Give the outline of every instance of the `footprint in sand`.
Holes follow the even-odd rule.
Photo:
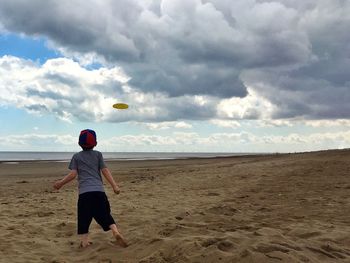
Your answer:
[[[233,247],[234,249],[234,247],[233,243],[227,240],[222,240],[224,241],[220,241],[217,246],[219,250],[226,252],[230,251]]]
[[[350,251],[348,251],[350,250],[346,251],[342,249],[328,244],[329,245],[325,245],[321,246],[322,249],[328,252],[333,253],[342,253],[348,255],[346,256],[350,256]]]
[[[332,254],[325,251],[321,249],[307,246],[306,248],[315,253],[320,254],[321,254],[330,258],[334,259],[338,258],[336,256],[332,255]]]
[[[183,212],[179,213],[176,217],[175,215],[175,219],[180,220],[182,220],[186,217],[190,215],[190,212],[186,211],[187,212]]]
[[[316,231],[309,231],[311,230],[304,228],[306,227],[297,227],[286,233],[290,236],[293,236],[304,239],[307,239],[320,236],[322,235],[322,232]]]
[[[210,196],[220,196],[220,194],[215,192],[209,192],[205,195]]]
[[[175,230],[176,232],[176,230],[181,228],[181,226],[177,225],[174,227],[170,228],[166,228],[158,232],[159,235],[166,237],[168,237],[172,235]]]
[[[218,238],[210,238],[208,239],[203,241],[201,244],[202,247],[208,247],[214,244],[215,244],[221,240]]]
[[[57,229],[61,229],[67,226],[68,225],[64,222],[57,224],[56,227]]]
[[[113,262],[112,259],[105,259],[98,261],[98,263],[112,263]]]
[[[323,233],[320,232],[311,232],[307,233],[297,234],[296,236],[300,238],[306,239],[319,236]]]
[[[223,240],[219,238],[210,238],[206,240],[204,240],[201,244],[201,246],[206,248],[213,245],[216,245],[219,250],[226,252],[234,248],[234,246],[232,242],[228,240]]]
[[[268,243],[269,244],[261,243],[259,244],[252,249],[255,251],[263,254],[267,257],[271,259],[274,259],[285,262],[289,262],[290,261],[286,261],[289,257],[289,252],[294,249],[287,247],[281,245]]]
[[[260,208],[256,210],[259,212],[272,212],[273,210],[273,209],[266,207],[260,207]]]
[[[232,216],[238,212],[238,210],[237,209],[224,204],[223,205],[215,206],[208,209],[208,211],[215,214],[228,216]]]
[[[266,253],[270,253],[276,251],[278,251],[283,253],[287,253],[291,250],[290,249],[283,246],[271,244],[265,244],[261,243],[257,245],[254,250],[258,252],[266,254]]]
[[[22,181],[15,182],[18,184],[22,184],[29,183],[29,181],[24,180]]]
[[[274,242],[272,243],[280,246],[285,247],[292,250],[298,251],[302,251],[303,250],[299,247],[295,245],[291,244],[284,243],[282,242]]]
[[[317,254],[321,254],[328,257],[328,258],[337,259],[346,259],[350,254],[350,253],[347,252],[339,248],[334,247],[329,245],[324,245],[319,248],[307,246],[306,248],[313,252]]]
[[[161,238],[154,238],[148,242],[150,243],[148,244],[154,244],[152,243],[158,242],[164,240]]]
[[[55,213],[50,211],[46,212],[42,211],[40,211],[37,213],[38,217],[48,217],[54,215]]]

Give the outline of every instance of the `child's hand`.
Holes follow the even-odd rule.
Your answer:
[[[120,190],[118,186],[117,185],[113,187],[113,190],[115,194],[119,194],[120,192]]]
[[[56,190],[59,190],[62,186],[62,185],[61,181],[56,181],[53,186]]]

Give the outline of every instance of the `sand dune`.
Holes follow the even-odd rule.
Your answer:
[[[67,186],[58,192],[52,189],[52,182],[67,173],[67,164],[50,162],[23,162],[16,164],[0,163],[0,221],[0,262],[140,262],[144,263],[167,262],[350,262],[350,150],[295,154],[206,159],[150,161],[107,162],[115,178],[120,182],[122,193],[115,196],[106,184],[106,187],[113,213],[119,224],[120,229],[131,245],[127,248],[122,248],[113,243],[112,234],[103,232],[94,222],[91,228],[92,245],[85,249],[78,249],[79,242],[76,233],[76,206],[77,198],[76,183]]]

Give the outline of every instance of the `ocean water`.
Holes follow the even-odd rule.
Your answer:
[[[214,153],[192,152],[194,153],[186,152],[102,152],[105,160],[149,160],[172,159],[195,158],[220,157],[225,156],[236,156],[249,155],[252,153]],[[15,161],[47,161],[51,160],[56,161],[69,161],[74,153],[75,152],[0,152],[0,161],[14,162]]]

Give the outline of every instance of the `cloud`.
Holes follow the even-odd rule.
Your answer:
[[[44,1],[2,0],[0,4],[0,27],[12,32],[23,33],[30,36],[45,36],[58,49],[68,56],[81,57],[83,64],[98,60],[108,68],[119,67],[129,76],[128,86],[152,100],[152,96],[164,101],[174,97],[174,106],[190,101],[194,96],[202,96],[214,101],[225,100],[219,109],[221,118],[262,118],[285,119],[299,117],[307,119],[349,119],[349,102],[350,64],[348,57],[350,36],[348,32],[350,22],[347,18],[350,11],[350,2],[340,0],[301,1],[263,0],[151,0],[147,1],[129,0],[109,1],[83,0]],[[162,114],[164,107],[148,107],[139,114],[148,116],[149,120],[160,119],[170,121],[198,109],[203,114],[189,117],[207,119],[217,115],[214,106],[207,110],[190,103],[190,107],[183,107],[182,112]],[[119,120],[123,118],[103,115],[98,117],[101,108],[94,113],[86,111],[85,119],[91,119],[91,115],[99,119]],[[250,106],[241,111],[229,109],[227,105],[242,104],[241,99],[245,105],[249,102]],[[76,114],[70,109],[56,113],[66,117]],[[252,94],[258,94],[255,104],[250,101]],[[72,79],[66,79],[66,85],[73,84]],[[37,105],[31,110],[46,109]]]
[[[290,133],[284,136],[276,135],[265,135],[263,136],[249,132],[242,131],[233,133],[215,133],[208,136],[202,136],[194,132],[174,132],[166,136],[156,135],[132,135],[113,137],[99,142],[100,147],[107,147],[132,151],[136,149],[141,150],[170,151],[168,150],[188,151],[190,146],[191,151],[228,152],[282,152],[305,151],[326,149],[343,148],[349,147],[350,143],[350,132],[336,132],[303,134]]]
[[[38,149],[42,151],[45,150],[55,150],[53,151],[65,150],[70,147],[77,144],[77,140],[76,136],[72,136],[67,134],[66,135],[46,134],[39,134],[33,133],[31,134],[0,136],[1,140],[0,144],[4,149],[15,150],[21,150],[19,151],[28,150],[36,150]]]
[[[344,119],[338,119],[332,120],[328,119],[318,120],[293,119],[289,119],[285,120],[263,120],[257,121],[257,125],[263,127],[288,127],[301,126],[317,128],[328,128],[341,127],[345,127],[345,128],[350,126],[350,120]]]
[[[161,127],[172,126],[178,128],[190,128],[189,124],[182,122],[171,124],[174,120],[183,119],[207,119],[216,115],[217,98],[202,96],[184,96],[173,98],[161,93],[144,93],[127,85],[129,77],[118,67],[108,68],[102,67],[98,69],[89,70],[80,66],[77,62],[65,58],[49,59],[43,66],[30,61],[10,56],[2,56],[0,60],[0,105],[13,105],[33,113],[44,114],[52,114],[63,120],[70,121],[78,120],[82,121],[113,122],[135,121],[140,122],[165,122]],[[129,102],[130,108],[124,111],[115,110],[111,106],[117,102]]]
[[[218,117],[225,119],[253,119],[270,118],[275,110],[276,110],[273,104],[253,90],[249,88],[247,96],[243,98],[233,98],[225,99],[221,100],[218,106]]]
[[[241,124],[237,121],[227,120],[213,119],[215,120],[211,120],[210,123],[219,127],[230,128],[237,128],[241,126]]]
[[[171,128],[184,129],[188,129],[192,128],[192,125],[188,123],[181,121],[177,122],[170,122],[152,123],[145,123],[146,127],[150,129],[151,130],[166,130]]]
[[[350,120],[344,119],[339,119],[337,120],[320,120],[306,121],[304,124],[308,126],[315,127],[350,127]]]
[[[149,135],[145,134],[133,135],[125,135],[110,137],[99,137],[97,149],[101,151],[161,151],[174,151],[185,152],[190,150],[192,152],[198,151],[203,152],[231,152],[235,153],[240,152],[283,152],[304,151],[341,148],[348,148],[350,144],[350,131],[318,133],[304,134],[289,133],[284,136],[276,135],[266,135],[262,136],[251,132],[240,131],[242,132],[224,133],[216,133],[206,136],[201,135],[195,132],[172,132],[167,135]],[[10,150],[35,150],[64,151],[68,150],[73,151],[77,151],[77,136],[68,134],[41,134],[31,133],[33,134],[0,136],[0,145],[3,149]]]
[[[9,104],[28,111],[43,114],[48,113],[53,114],[62,119],[66,120],[70,120],[75,117],[81,120],[101,120],[105,111],[111,107],[111,103],[122,91],[122,86],[125,81],[125,76],[119,68],[108,69],[104,68],[89,71],[83,68],[77,63],[71,60],[62,58],[49,60],[44,65],[39,65],[33,62],[9,56],[5,56],[0,59],[0,74],[1,78],[0,83],[0,103],[4,105]]]

